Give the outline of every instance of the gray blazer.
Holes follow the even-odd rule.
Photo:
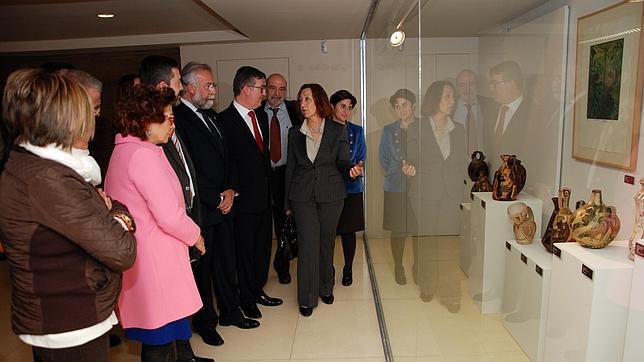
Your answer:
[[[353,165],[350,161],[346,127],[335,122],[331,118],[326,118],[320,147],[314,162],[311,162],[307,155],[306,148],[306,136],[300,132],[300,126],[289,129],[287,162],[285,186],[285,200],[284,204],[285,210],[290,209],[290,200],[302,202],[309,201],[313,195],[316,202],[328,202],[340,200],[346,198],[344,179],[351,180],[349,172]]]

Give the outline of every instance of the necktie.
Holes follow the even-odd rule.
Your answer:
[[[264,145],[258,126],[255,114],[252,110],[248,112],[248,114],[252,121],[253,131],[256,142],[259,149],[262,154],[264,151]]]
[[[468,156],[478,149],[477,140],[477,129],[474,115],[472,109],[473,104],[467,104],[466,126],[467,128],[467,142],[468,142],[467,146],[469,151]]]
[[[221,138],[221,135],[218,129],[210,117],[205,110],[201,109],[197,109],[197,112],[201,114],[204,120],[207,127],[212,134],[218,134]]]
[[[270,141],[269,146],[270,152],[270,156],[273,163],[277,163],[281,158],[281,138],[279,121],[277,117],[278,108],[272,108],[272,113],[273,112],[270,125]]]
[[[495,135],[497,143],[499,143],[503,135],[504,128],[505,122],[505,118],[506,114],[509,109],[508,105],[503,105],[500,112],[498,124],[495,133]]]
[[[183,152],[181,144],[178,138],[174,132],[171,138],[171,139],[171,140],[179,156],[186,171],[186,173],[189,173]],[[192,205],[193,196],[194,196],[192,189],[191,187],[189,191],[190,195],[190,205]]]

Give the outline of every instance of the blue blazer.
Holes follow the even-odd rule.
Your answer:
[[[352,164],[356,164],[360,161],[364,162],[366,159],[366,143],[362,127],[351,122],[347,121],[347,135],[349,144],[350,160]],[[364,192],[364,183],[362,175],[354,181],[345,179],[345,189],[348,194],[359,193]]]
[[[379,147],[379,160],[384,171],[384,191],[389,192],[406,192],[406,178],[402,171],[402,161],[407,158],[406,150],[407,142],[406,132],[400,129],[400,120],[388,124],[384,127],[381,135],[381,139]],[[416,118],[415,122],[419,122]]]

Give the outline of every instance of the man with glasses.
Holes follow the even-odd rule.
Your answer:
[[[207,335],[215,332],[216,325],[233,325],[243,329],[257,328],[260,322],[244,317],[240,309],[240,304],[235,257],[235,249],[231,211],[234,201],[235,192],[230,183],[230,166],[228,162],[228,147],[227,140],[216,113],[213,109],[217,89],[216,80],[209,65],[191,61],[182,68],[181,75],[184,91],[178,105],[173,108],[176,130],[193,159],[196,170],[202,215],[201,226],[208,253],[201,258],[195,268],[195,276],[204,307],[193,317],[193,325],[199,334],[207,341]],[[213,285],[220,313],[218,317],[215,311],[212,294]]]
[[[269,297],[263,290],[268,278],[271,253],[271,207],[270,178],[271,172],[269,152],[269,128],[265,112],[255,112],[266,95],[266,75],[255,67],[243,66],[237,70],[233,82],[234,99],[228,108],[219,114],[219,119],[224,129],[224,134],[228,137],[230,166],[233,170],[231,186],[238,193],[234,205],[234,227],[239,285],[242,310],[247,318],[260,318],[262,314],[256,305],[275,306],[282,304],[282,299]]]
[[[487,133],[485,138],[486,148],[493,156],[490,161],[494,171],[499,165],[498,156],[504,154],[515,154],[521,158],[522,145],[525,144],[524,137],[527,133],[530,126],[530,117],[531,103],[523,97],[523,78],[519,64],[514,61],[504,61],[490,69],[490,87],[495,99],[500,105],[490,119],[487,129]]]
[[[284,209],[285,175],[288,138],[288,129],[301,123],[302,120],[297,101],[284,100],[287,92],[287,82],[284,76],[276,73],[269,76],[266,81],[267,91],[267,98],[255,112],[265,112],[269,121],[269,131],[268,140],[271,163],[271,174],[270,178],[272,203],[273,223],[277,239],[279,241],[285,221],[286,215]],[[288,285],[291,281],[291,276],[289,272],[289,260],[284,260],[279,253],[275,253],[273,266],[277,273],[279,283]]]

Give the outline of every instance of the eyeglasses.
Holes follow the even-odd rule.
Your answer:
[[[207,90],[212,91],[213,91],[217,88],[217,84],[215,83],[207,83],[205,84],[204,85],[204,86]]]
[[[350,111],[354,109],[353,105],[349,105],[341,104],[339,105],[342,110],[346,110]]]
[[[93,110],[94,117],[98,117],[99,116],[101,111],[101,107],[99,105],[97,108],[96,106]]]
[[[509,80],[500,80],[498,81],[490,81],[489,83],[490,87],[494,88],[495,87],[499,85],[511,81]]]
[[[250,85],[246,85],[249,87],[255,88],[260,90],[260,92],[265,92],[266,90],[266,86],[262,86]]]

